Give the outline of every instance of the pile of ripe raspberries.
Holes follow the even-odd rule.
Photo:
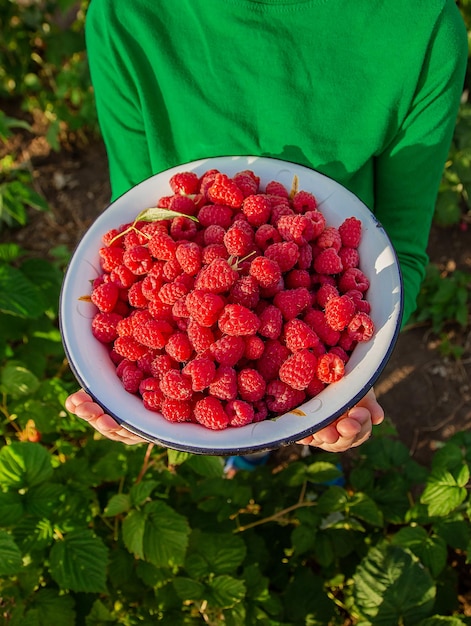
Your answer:
[[[141,213],[134,221],[105,233],[100,251],[102,273],[93,283],[90,298],[98,310],[92,321],[93,337],[107,345],[118,376],[127,392],[140,395],[146,409],[159,412],[170,422],[195,422],[213,430],[242,426],[289,412],[344,376],[345,365],[358,342],[368,341],[375,332],[366,295],[370,282],[360,269],[358,248],[362,232],[362,222],[353,216],[346,218],[338,228],[328,225],[312,193],[297,189],[296,178],[290,191],[275,179],[261,189],[259,176],[247,169],[231,177],[213,168],[199,177],[189,170],[175,174],[169,180],[171,194],[159,199],[156,208]]]

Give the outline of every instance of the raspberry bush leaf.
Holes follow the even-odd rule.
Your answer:
[[[71,596],[62,594],[52,589],[40,589],[33,597],[31,606],[26,615],[26,620],[22,623],[31,624],[38,624],[38,626],[48,626],[51,624],[59,624],[62,626],[75,626],[76,622],[75,602]],[[37,621],[29,621],[34,616]]]
[[[38,291],[30,280],[18,269],[0,262],[0,311],[7,314],[27,318],[37,318],[45,311],[40,297],[38,297]]]
[[[423,527],[417,526],[406,527],[401,528],[392,539],[392,544],[401,546],[410,549],[429,569],[434,577],[437,577],[444,568],[446,564],[447,556],[447,546],[444,539],[434,534],[429,534]]]
[[[20,550],[13,539],[10,534],[3,530],[0,530],[0,576],[8,576],[17,574],[21,571],[23,564],[21,551]]]
[[[424,490],[421,497],[421,502],[428,505],[428,511],[430,516],[446,516],[460,505],[465,500],[467,495],[466,484],[468,483],[470,475],[468,466],[464,465],[461,469],[453,473],[443,468],[434,469],[429,476]]]
[[[7,447],[0,448],[0,486],[9,489],[18,489],[28,488],[41,483],[47,480],[51,477],[53,472],[52,463],[52,458],[47,449],[36,443],[25,442],[21,443],[17,442],[13,442]]]

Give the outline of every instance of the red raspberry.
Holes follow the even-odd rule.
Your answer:
[[[188,337],[196,353],[201,353],[209,349],[215,340],[213,332],[209,327],[203,326],[193,319],[190,319],[188,323],[187,330]]]
[[[189,292],[189,288],[181,281],[177,278],[171,282],[164,283],[159,291],[158,296],[162,303],[172,306],[176,301],[186,296]]]
[[[168,421],[176,423],[188,422],[192,422],[192,408],[190,402],[176,399],[164,398],[161,408],[161,412],[164,418]]]
[[[150,301],[148,305],[148,311],[151,316],[156,319],[161,320],[171,321],[173,319],[172,312],[172,306],[168,304],[164,303],[157,297]]]
[[[226,232],[224,238],[224,243],[229,254],[238,257],[246,256],[254,247],[254,234],[252,228],[248,223],[238,219]]]
[[[133,316],[125,317],[120,319],[116,326],[117,336],[132,336],[134,328]]]
[[[177,364],[173,361],[168,354],[162,354],[155,357],[151,364],[151,373],[153,377],[159,380],[161,379],[163,375],[171,369],[175,369]]]
[[[203,289],[201,290],[219,294],[228,291],[235,283],[239,277],[237,271],[234,270],[225,259],[218,258],[213,260],[210,264],[201,270],[197,277],[195,285],[195,289]]]
[[[172,334],[167,340],[165,346],[165,350],[170,357],[174,360],[181,363],[189,361],[193,353],[193,347],[186,333],[179,331]]]
[[[233,177],[234,181],[242,192],[245,198],[258,192],[260,179],[256,177],[251,173],[247,171],[237,172]]]
[[[133,333],[134,339],[144,346],[154,349],[160,349],[164,347],[170,335],[173,331],[173,327],[168,322],[163,320],[152,319],[144,324],[140,324],[135,327]]]
[[[326,304],[332,298],[340,296],[338,290],[335,286],[328,283],[325,283],[320,286],[316,294],[316,302],[320,307],[325,308]]]
[[[193,393],[191,382],[191,378],[182,374],[178,369],[170,369],[161,376],[160,385],[162,391],[166,397],[178,400],[186,400],[190,399]]]
[[[217,173],[214,178],[214,181],[207,191],[208,197],[214,204],[227,205],[233,208],[239,208],[242,204],[244,200],[244,195],[235,182],[226,175],[221,173]]]
[[[230,425],[233,427],[239,427],[247,425],[253,422],[255,414],[253,406],[252,406],[246,402],[239,400],[232,400],[227,403],[225,409],[230,421]]]
[[[183,274],[183,270],[178,260],[175,258],[164,262],[162,270],[163,277],[167,282],[171,282]]]
[[[341,237],[342,245],[347,247],[356,248],[360,245],[362,229],[362,224],[360,220],[354,217],[350,217],[345,219],[339,227],[339,233]]]
[[[176,253],[176,257],[184,273],[193,276],[197,274],[201,268],[202,262],[202,256],[200,247],[195,242],[184,242],[177,246]]]
[[[276,339],[281,335],[283,324],[283,318],[281,310],[276,305],[269,305],[259,314],[260,324],[258,331],[260,335],[269,339]]]
[[[136,361],[136,365],[143,371],[143,373],[150,376],[152,372],[152,363],[155,358],[156,354],[156,350],[149,349],[145,354]]]
[[[98,312],[94,317],[92,321],[92,334],[97,340],[105,344],[113,341],[118,337],[117,328],[117,324],[123,318],[115,313],[110,313]]]
[[[127,359],[132,361],[136,361],[147,352],[147,347],[141,344],[132,337],[130,336],[118,336],[114,342],[114,350],[119,354]]]
[[[207,198],[208,196],[208,190],[214,182],[216,175],[220,172],[216,169],[211,169],[206,172],[202,175],[200,179],[200,183],[199,192]]]
[[[327,352],[335,354],[341,358],[345,365],[349,361],[349,356],[345,350],[341,346],[337,345],[338,346],[334,346]]]
[[[303,319],[316,333],[324,344],[331,346],[338,344],[340,332],[332,329],[327,323],[325,319],[325,315],[323,311],[311,309],[305,313],[305,315]]]
[[[183,374],[191,378],[193,391],[198,392],[202,391],[207,388],[214,379],[216,372],[216,367],[213,361],[205,357],[197,357],[187,363],[182,370]]]
[[[322,212],[318,210],[312,210],[314,211],[309,211],[305,213],[305,217],[307,217],[311,222],[311,226],[313,230],[313,239],[318,238],[319,236],[324,230],[326,226],[326,221],[324,216]]]
[[[325,319],[328,325],[334,330],[341,331],[349,324],[355,312],[355,305],[353,300],[347,296],[343,295],[341,296],[333,297],[329,299],[325,306]]]
[[[256,364],[256,368],[267,382],[278,377],[279,370],[282,364],[290,355],[289,349],[277,340],[268,340],[266,343],[264,353],[259,359]]]
[[[144,308],[148,306],[148,301],[142,291],[143,281],[139,281],[132,284],[128,291],[128,301],[131,306],[135,308]]]
[[[164,396],[160,389],[160,383],[155,377],[149,377],[142,380],[139,386],[139,391],[146,409],[154,411],[160,411],[164,400]]]
[[[241,336],[252,335],[256,333],[260,325],[260,321],[256,314],[246,307],[238,304],[231,304],[226,305],[219,318],[218,325],[221,331],[226,334],[232,336]]]
[[[107,272],[111,272],[115,268],[123,263],[124,250],[120,247],[113,246],[99,249],[100,263],[102,269]]]
[[[172,307],[172,318],[188,318],[190,315],[186,303],[186,297],[184,296],[175,302]]]
[[[123,262],[135,275],[144,275],[150,270],[153,264],[153,260],[147,247],[141,245],[137,245],[125,251],[123,258]]]
[[[255,227],[258,227],[269,222],[271,214],[271,204],[268,198],[265,194],[254,194],[244,199],[242,206],[242,211],[247,218],[249,224]]]
[[[230,206],[215,204],[209,204],[201,207],[199,210],[197,215],[198,221],[202,227],[208,227],[211,225],[218,225],[227,230],[232,223],[233,217],[233,211]]]
[[[152,222],[143,222],[140,228],[138,243],[145,245],[155,234],[160,233],[168,234],[169,232],[170,220],[160,220]]]
[[[225,229],[221,226],[217,224],[212,224],[205,228],[204,233],[204,241],[205,245],[214,244],[214,243],[218,244],[222,244],[224,241]]]
[[[235,366],[243,356],[245,351],[245,343],[243,338],[239,336],[232,336],[224,335],[210,346],[209,351],[215,360],[222,365]]]
[[[294,211],[290,208],[289,201],[279,197],[269,196],[272,207],[271,213],[270,224],[277,227],[279,220],[282,216],[289,215],[294,215]]]
[[[362,342],[369,341],[373,336],[375,329],[374,324],[371,318],[368,314],[361,312],[357,312],[352,318],[348,325],[347,330],[348,333],[353,340],[357,342]]]
[[[278,242],[267,247],[264,253],[264,256],[277,262],[282,272],[286,272],[294,268],[299,258],[299,247],[293,242]]]
[[[353,338],[348,332],[348,326],[345,330],[340,333],[340,337],[337,345],[348,353],[351,353],[358,343],[353,339]]]
[[[277,283],[270,287],[260,287],[260,295],[261,299],[271,301],[277,293],[283,291],[285,287],[283,275]]]
[[[306,288],[300,287],[300,288],[283,291],[276,294],[274,298],[274,303],[281,311],[284,319],[287,321],[298,316],[311,305],[311,297],[310,293]]]
[[[153,267],[150,273],[142,279],[142,293],[148,300],[152,300],[157,298],[161,287],[163,283],[163,262],[157,262]],[[157,275],[161,272],[161,276]],[[157,273],[157,267],[159,271]]]
[[[273,225],[269,224],[262,224],[255,232],[254,240],[255,244],[262,252],[266,250],[271,244],[281,242],[282,240],[281,236],[278,231]]]
[[[221,402],[216,398],[209,396],[197,401],[194,408],[194,414],[197,421],[204,426],[213,430],[221,430],[226,428],[229,424],[229,418],[225,411]]]
[[[338,284],[340,292],[344,293],[352,289],[357,290],[361,292],[366,292],[368,289],[370,284],[368,279],[365,275],[360,269],[356,268],[350,268],[345,270],[345,271],[340,278]]]
[[[111,229],[105,233],[102,237],[102,243],[107,247],[122,247],[122,238],[119,236],[128,225],[122,225],[119,229],[115,228]]]
[[[330,248],[334,248],[337,253],[342,246],[342,242],[340,234],[337,228],[331,226],[327,226],[317,238],[316,242],[319,247],[323,249]]]
[[[189,216],[193,216],[197,213],[198,209],[192,197],[180,195],[174,195],[170,200],[169,204],[168,209]]]
[[[356,289],[353,289],[346,292],[345,291],[345,295],[351,297],[355,304],[356,310],[359,312],[363,312],[369,314],[371,309],[371,305],[368,301],[364,299],[364,293]]]
[[[325,387],[325,383],[324,383],[315,375],[311,380],[306,390],[307,395],[311,398],[314,397],[320,393]]]
[[[167,234],[158,232],[148,241],[148,248],[151,254],[155,259],[167,261],[175,258],[175,256],[177,245],[175,241]]]
[[[250,402],[255,402],[262,399],[264,397],[266,386],[265,378],[256,370],[252,368],[245,368],[240,370],[237,376],[238,394],[241,399]]]
[[[187,294],[185,301],[190,317],[204,327],[210,327],[216,323],[225,305],[225,301],[223,297],[217,294],[204,291],[200,289],[196,289]]]
[[[234,368],[226,365],[221,365],[217,370],[214,377],[209,386],[209,393],[213,396],[223,400],[234,400],[237,396],[237,375]]]
[[[219,244],[210,244],[203,248],[202,253],[202,259],[203,265],[208,265],[216,259],[220,258],[228,260],[229,254],[224,244],[223,243]]]
[[[115,307],[119,297],[119,287],[114,283],[104,283],[94,288],[91,293],[91,302],[102,312],[111,313]]]
[[[285,284],[286,288],[291,289],[295,289],[301,287],[309,289],[311,286],[311,277],[308,271],[304,269],[297,269],[295,268],[286,274],[285,279]]]
[[[343,268],[346,269],[356,267],[358,267],[360,259],[357,249],[350,247],[342,247],[339,251],[339,256],[342,262]]]
[[[311,220],[305,216],[296,214],[294,215],[285,215],[280,217],[277,224],[277,228],[284,241],[293,241],[300,246],[305,244],[313,238],[314,230]]]
[[[275,260],[262,256],[258,256],[250,263],[249,275],[255,278],[261,287],[266,288],[272,287],[278,284],[282,276],[280,267]]]
[[[336,382],[344,376],[345,367],[342,358],[336,354],[329,352],[319,357],[317,367],[316,375],[323,383],[330,384]]]
[[[278,415],[288,412],[302,404],[306,397],[304,392],[293,388],[280,380],[272,380],[267,384],[266,399],[268,410]]]
[[[129,366],[136,366],[135,362],[130,360],[126,358],[121,357],[122,360],[117,364],[116,371],[117,376],[121,379],[123,375],[125,369]]]
[[[170,178],[169,183],[170,187],[175,194],[189,195],[194,194],[198,192],[200,183],[199,178],[196,173],[188,171],[189,172],[179,172],[175,174]]]
[[[313,250],[311,244],[307,244],[299,246],[299,257],[296,266],[297,269],[306,270],[311,270],[313,257]]]
[[[341,260],[337,252],[334,248],[330,247],[322,250],[314,259],[314,267],[315,271],[321,274],[333,275],[341,272],[343,268]]]
[[[148,239],[142,234],[136,230],[132,230],[123,236],[123,246],[126,251],[136,246],[143,245],[147,243]]]
[[[267,183],[265,190],[266,194],[275,196],[279,196],[288,199],[289,197],[289,193],[285,186],[278,181],[274,180]]]
[[[307,211],[313,211],[317,209],[317,202],[315,196],[311,193],[307,191],[300,190],[294,194],[292,201],[292,205],[296,213],[304,213]]]
[[[268,409],[265,401],[261,400],[253,404],[254,412],[254,416],[253,423],[256,423],[262,421],[267,418],[268,414]]]
[[[181,240],[191,240],[195,239],[198,231],[197,226],[194,221],[184,217],[178,216],[171,220],[170,233],[171,237],[176,241]]]
[[[285,323],[283,331],[285,344],[292,353],[303,349],[314,348],[318,346],[320,339],[313,329],[300,319],[295,318]]]
[[[310,351],[306,349],[302,349],[292,354],[281,366],[279,373],[279,379],[291,387],[298,390],[305,390],[316,372],[317,362],[317,357]]]
[[[255,335],[251,335],[244,338],[245,344],[245,349],[244,356],[246,359],[255,361],[261,357],[264,351],[265,347],[264,341],[259,337]]]
[[[254,309],[258,303],[260,298],[260,291],[258,283],[254,277],[249,275],[240,277],[230,290],[229,300],[230,302],[242,305],[250,309]]]
[[[124,388],[127,391],[134,394],[138,392],[140,384],[144,376],[143,372],[135,365],[131,364],[124,368],[121,375],[121,381]]]

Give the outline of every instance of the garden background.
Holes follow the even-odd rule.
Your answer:
[[[414,319],[401,334],[396,349],[376,388],[388,418],[366,445],[345,455],[318,454],[299,459],[296,446],[279,451],[267,466],[250,475],[240,472],[231,482],[223,477],[222,459],[173,452],[150,444],[128,447],[101,438],[63,409],[66,396],[77,387],[64,355],[57,322],[58,300],[63,274],[75,245],[99,212],[105,208],[110,197],[106,157],[97,124],[84,47],[83,29],[88,0],[3,0],[0,11],[0,626],[66,626],[227,624],[231,626],[459,626],[471,624],[470,516],[471,410],[470,370],[471,356],[471,110],[468,74],[450,153],[444,172],[429,247],[430,263]],[[457,3],[471,31],[471,0]],[[338,462],[342,464],[345,484],[324,484],[339,475]]]

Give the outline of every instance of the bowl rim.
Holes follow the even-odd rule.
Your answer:
[[[197,454],[223,456],[252,453],[277,449],[297,442],[330,424],[352,407],[371,389],[382,373],[394,350],[401,328],[404,306],[404,286],[402,273],[396,251],[388,235],[375,215],[358,196],[333,179],[316,169],[290,161],[264,156],[240,155],[224,156],[218,157],[209,157],[181,164],[151,175],[122,194],[107,205],[91,224],[75,247],[65,271],[59,298],[59,328],[65,353],[70,370],[82,388],[108,414],[122,427],[148,441],[170,449]],[[169,179],[172,174],[204,166],[205,170],[215,167],[223,172],[223,163],[236,160],[243,166],[237,170],[253,167],[256,162],[291,167],[300,172],[305,172],[307,176],[314,174],[353,198],[368,212],[371,219],[381,231],[383,237],[394,259],[394,269],[397,273],[399,297],[395,313],[394,327],[391,333],[389,344],[375,370],[356,393],[330,414],[312,426],[297,431],[295,435],[284,436],[261,443],[235,445],[230,447],[214,444],[207,447],[187,442],[181,443],[177,440],[156,436],[129,422],[107,406],[86,380],[76,363],[68,342],[68,331],[66,318],[67,310],[67,293],[69,280],[78,256],[85,244],[89,232],[101,223],[108,211],[127,196],[134,193],[137,188],[150,184],[155,180],[163,178]],[[213,436],[222,431],[213,431],[206,429]],[[234,430],[248,429],[252,425],[248,425]],[[178,429],[184,424],[171,425]],[[200,429],[205,427],[195,424],[194,426]]]

